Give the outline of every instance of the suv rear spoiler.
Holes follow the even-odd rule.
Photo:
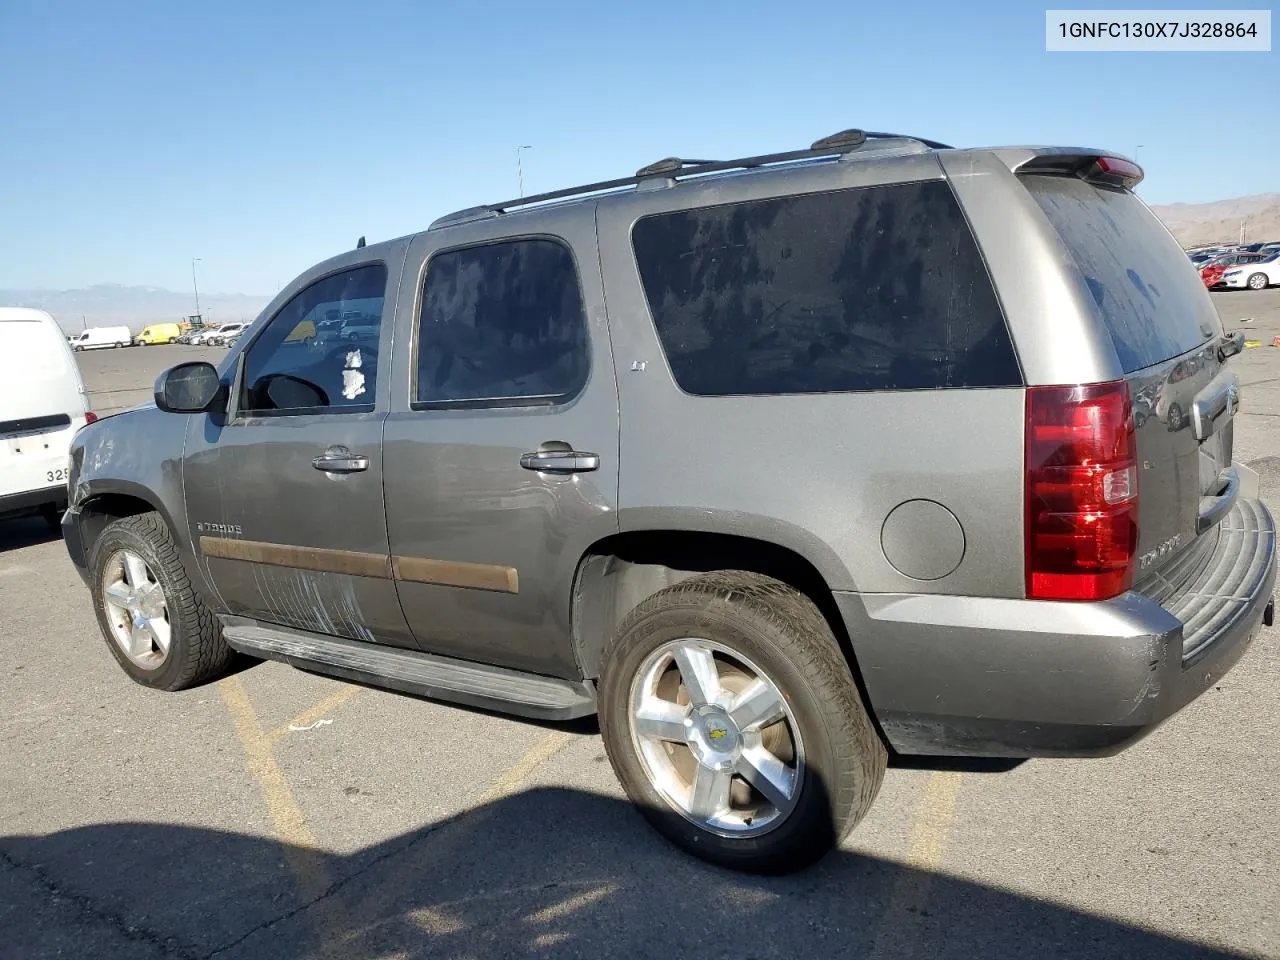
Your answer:
[[[1132,190],[1144,177],[1144,170],[1130,159],[1106,151],[1071,148],[1031,148],[1021,160],[1009,164],[1012,171],[1018,174],[1042,174],[1080,177],[1089,181]]]

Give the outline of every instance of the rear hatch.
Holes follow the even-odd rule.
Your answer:
[[[85,411],[79,374],[64,335],[52,324],[19,311],[0,311],[9,314],[0,318],[0,424],[0,496],[44,487],[62,479],[55,471],[50,477],[50,460],[64,457],[74,430],[82,423]]]
[[[1206,289],[1186,256],[1152,212],[1129,190],[1069,176],[1030,174],[1020,178],[1063,240],[1092,294],[1095,317],[1113,344],[1130,390],[1136,429],[1138,477],[1138,543],[1134,579],[1140,590],[1165,578],[1183,579],[1196,573],[1196,557],[1208,557],[1218,522],[1234,501],[1238,485],[1232,470],[1232,420],[1237,404],[1238,384],[1225,359],[1222,325]]]

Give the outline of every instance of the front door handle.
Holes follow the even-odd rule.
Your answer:
[[[599,469],[600,458],[597,454],[572,450],[544,449],[536,452],[523,454],[520,459],[520,465],[527,470],[552,473],[568,473],[589,472]]]
[[[334,446],[329,448],[320,456],[313,459],[312,464],[315,469],[334,474],[346,474],[365,471],[369,466],[369,457],[355,454],[344,446]]]

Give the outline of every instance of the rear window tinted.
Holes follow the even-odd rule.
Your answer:
[[[1219,331],[1221,324],[1200,278],[1172,237],[1141,201],[1129,192],[1095,185],[1073,177],[1027,176],[1025,184],[1063,240],[1082,273],[1126,374],[1188,352]]]
[[[686,392],[702,395],[765,394],[1006,386],[1022,383],[1017,362],[989,276],[954,195],[945,182],[931,181],[802,195],[665,213],[640,220],[633,229],[633,244],[644,289],[658,333],[677,383]]]

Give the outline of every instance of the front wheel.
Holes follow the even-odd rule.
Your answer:
[[[1249,276],[1247,280],[1247,286],[1253,290],[1264,290],[1269,284],[1269,279],[1266,274],[1259,272]]]
[[[759,873],[783,873],[801,869],[825,855],[867,813],[883,779],[887,756],[863,706],[849,668],[825,619],[809,598],[776,580],[754,573],[731,571],[698,576],[652,595],[627,616],[600,670],[600,724],[606,750],[621,784],[649,821],[665,836],[690,853],[723,866]]]
[[[93,545],[90,557],[91,589],[99,625],[110,650],[125,672],[142,685],[172,691],[192,686],[218,677],[229,664],[232,652],[222,636],[220,626],[190,582],[170,532],[159,514],[153,512],[117,519],[108,524]]]

